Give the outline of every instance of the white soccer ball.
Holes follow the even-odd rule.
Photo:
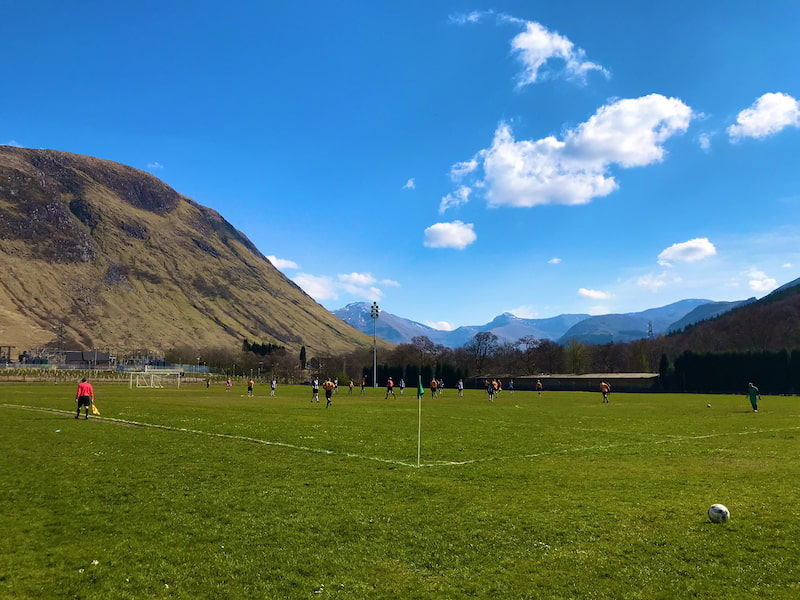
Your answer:
[[[708,516],[712,523],[725,523],[729,521],[730,517],[730,513],[727,507],[721,504],[714,504],[708,508]]]
[[[711,404],[710,403],[706,405],[708,406],[706,407],[711,408]]]

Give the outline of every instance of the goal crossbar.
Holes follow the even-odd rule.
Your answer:
[[[172,387],[172,380],[174,384],[179,390],[181,375],[179,370],[161,369],[142,372],[130,372],[129,389],[138,388],[164,388],[166,383]]]

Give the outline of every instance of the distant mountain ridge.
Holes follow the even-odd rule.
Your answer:
[[[747,300],[727,302],[711,302],[698,306],[683,317],[670,325],[666,333],[678,332],[691,325],[714,318],[741,306],[754,302],[756,300],[754,297]]]
[[[656,336],[683,329],[689,325],[723,314],[751,301],[718,302],[702,299],[686,299],[665,306],[632,313],[591,316],[587,314],[565,314],[543,319],[530,319],[518,317],[510,313],[503,313],[484,325],[463,326],[451,331],[438,330],[416,322],[382,311],[375,324],[377,336],[394,344],[410,343],[413,337],[425,336],[435,343],[452,348],[461,347],[479,332],[490,332],[496,335],[501,342],[514,342],[529,335],[537,339],[548,339],[565,345],[573,339],[585,344],[602,344],[632,341],[649,337],[651,331]],[[350,304],[332,313],[360,331],[371,335],[373,326],[368,303],[360,302]]]
[[[604,344],[620,342],[629,342],[648,337],[652,327],[652,335],[666,334],[672,323],[683,318],[698,307],[708,304],[711,300],[693,299],[686,299],[665,306],[632,313],[594,316],[587,318],[568,330],[558,341],[563,344],[572,340],[576,340],[586,344]]]

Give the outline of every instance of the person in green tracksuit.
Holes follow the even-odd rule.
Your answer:
[[[754,412],[758,412],[758,401],[761,399],[759,390],[752,382],[748,384],[748,393],[751,404]]]

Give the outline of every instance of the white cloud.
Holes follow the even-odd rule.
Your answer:
[[[555,265],[560,264],[562,261],[562,259],[558,257],[554,257],[549,260],[548,259],[548,264]]]
[[[338,281],[338,287],[345,292],[354,296],[366,298],[368,300],[379,300],[383,298],[383,291],[376,285],[379,281],[370,273],[361,273],[354,272],[347,274],[341,274],[337,275]],[[398,283],[390,280],[384,280],[384,282],[390,282],[389,285],[399,285]]]
[[[280,259],[273,255],[266,256],[267,258],[276,268],[280,270],[289,269],[298,269],[299,265],[295,262],[287,259]]]
[[[766,93],[757,99],[752,106],[740,112],[737,116],[737,123],[729,127],[727,131],[733,142],[745,137],[762,138],[775,134],[787,127],[792,126],[796,127],[800,126],[800,104],[796,99],[789,95],[781,93]]]
[[[24,146],[18,142],[14,140],[11,140],[6,143],[7,147],[8,146],[20,148],[24,148]]]
[[[575,157],[587,166],[605,166],[614,163],[626,168],[648,165],[662,160],[665,152],[662,144],[671,137],[686,130],[693,116],[690,108],[679,99],[666,97],[658,93],[637,98],[623,99],[602,107],[587,121],[565,136],[567,157]]]
[[[705,133],[701,133],[697,138],[700,148],[706,152],[710,151],[711,147],[711,134]]]
[[[147,169],[150,170],[159,170],[164,168],[164,166],[157,162],[151,162],[147,164]]]
[[[782,266],[782,268],[791,268],[793,266],[792,263],[784,263]]]
[[[598,300],[603,300],[608,299],[612,296],[610,293],[598,290],[594,290],[585,288],[580,288],[578,291],[578,295],[582,297],[587,298]]]
[[[466,175],[473,172],[478,168],[479,164],[477,158],[472,158],[472,159],[454,164],[451,168],[450,173],[451,180],[458,181]]]
[[[415,178],[410,178],[402,188],[403,189],[415,189]]]
[[[349,274],[338,274],[338,280],[346,284],[360,286],[366,286],[374,284],[377,281],[373,275],[369,273],[361,273],[353,272]]]
[[[292,280],[311,297],[318,301],[322,300],[339,299],[336,282],[329,277],[325,276],[316,276],[304,273],[298,273]]]
[[[458,220],[448,223],[437,223],[427,228],[424,233],[425,237],[424,246],[434,248],[450,248],[463,249],[475,241],[477,237],[473,229],[473,224],[466,224]]]
[[[519,78],[518,86],[536,83],[547,63],[553,59],[562,60],[565,64],[564,69],[567,77],[584,81],[588,72],[596,70],[608,77],[608,71],[598,64],[585,60],[585,52],[580,48],[575,47],[573,43],[567,38],[549,30],[537,22],[525,22],[525,31],[514,37],[511,43],[512,48],[523,65],[523,72]]]
[[[434,329],[444,331],[451,331],[456,328],[451,324],[445,321],[427,321],[427,320],[422,323]]]
[[[486,15],[492,14],[492,11],[473,11],[468,13],[457,13],[449,15],[448,20],[453,23],[461,25],[469,23],[477,23]]]
[[[666,271],[663,271],[658,274],[649,273],[638,278],[636,282],[637,286],[646,288],[653,292],[658,292],[661,288],[671,284],[679,283],[681,278]]]
[[[380,286],[400,287],[399,282],[389,279],[384,279],[380,281],[370,273],[351,272],[346,274],[339,274],[334,278],[327,276],[316,276],[305,273],[300,273],[292,279],[307,293],[318,301],[338,299],[344,293],[361,299],[373,301],[382,300],[384,293]]]
[[[524,305],[516,308],[510,309],[508,312],[520,318],[530,319],[537,318],[539,314],[532,306],[528,305]]]
[[[663,266],[671,266],[671,261],[694,262],[716,255],[716,247],[706,238],[696,238],[686,242],[678,243],[672,245],[661,252],[658,256],[658,263]]]
[[[439,214],[443,214],[446,210],[466,204],[469,200],[469,196],[472,190],[466,186],[461,186],[452,193],[448,194],[441,199],[439,209]]]
[[[536,140],[515,140],[509,124],[501,123],[496,130],[491,146],[477,153],[476,160],[482,161],[483,179],[472,183],[472,187],[484,187],[489,205],[527,207],[552,203],[572,205],[584,204],[596,197],[607,196],[619,186],[609,171],[613,164],[625,168],[649,165],[662,160],[665,154],[664,144],[669,138],[686,130],[693,116],[690,108],[678,99],[653,94],[638,98],[620,100],[600,108],[591,118],[574,129],[567,131],[562,140],[552,136]]]
[[[768,292],[774,290],[778,285],[776,279],[770,277],[760,270],[752,269],[747,274],[748,279],[748,284],[753,291],[758,292]]]

